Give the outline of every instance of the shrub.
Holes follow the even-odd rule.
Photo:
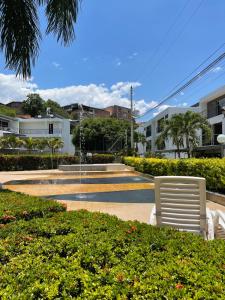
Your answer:
[[[182,159],[178,160],[172,159],[165,159],[147,158],[145,159],[141,158],[125,157],[123,159],[124,163],[133,167],[138,171],[149,174],[155,176],[165,176],[170,175],[175,176],[197,176],[206,178],[206,184],[208,189],[212,191],[225,192],[225,159],[213,158],[215,159]]]
[[[79,164],[80,160],[78,156],[58,155],[52,155],[54,156],[48,155],[0,155],[0,171],[12,171],[33,170],[37,170],[54,169],[58,168],[58,165],[63,164]],[[95,154],[91,157],[87,158],[87,163],[109,163],[113,162],[115,158],[114,155],[108,154]]]
[[[221,299],[225,292],[225,287],[224,283],[225,271],[224,259],[225,255],[225,242],[220,240],[208,242],[195,234],[180,232],[167,228],[159,228],[136,222],[124,222],[112,216],[84,211],[54,214],[51,218],[35,219],[28,221],[23,220],[3,226],[0,231],[0,265],[1,269],[0,298],[5,299],[133,299]]]
[[[41,198],[29,196],[21,193],[12,192],[8,190],[0,190],[0,224],[4,224],[21,219],[25,219],[27,220],[36,217],[40,217],[49,216],[56,212],[63,211],[66,209],[63,205],[52,200],[48,201]]]
[[[114,155],[110,154],[93,154],[92,157],[87,157],[87,162],[90,163],[94,164],[105,163],[112,163],[115,159]]]
[[[75,164],[79,162],[79,161],[78,157],[65,155],[52,155],[54,156],[48,155],[1,155],[0,158],[0,171],[11,171],[32,170],[36,170],[40,169],[41,170],[50,169],[54,168],[55,169],[57,168],[59,164]]]

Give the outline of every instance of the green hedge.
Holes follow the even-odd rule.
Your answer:
[[[11,171],[32,170],[41,170],[50,169],[54,168],[55,170],[57,168],[59,164],[75,164],[79,162],[79,161],[78,157],[73,156],[61,155],[52,155],[54,156],[48,155],[1,155],[0,158],[0,171]]]
[[[80,161],[79,157],[75,156],[61,155],[52,155],[54,156],[48,155],[0,155],[0,171],[12,171],[33,170],[37,170],[54,169],[58,168],[58,164],[78,164]],[[115,157],[109,154],[96,154],[86,160],[89,163],[110,163],[114,161]]]
[[[29,196],[21,193],[14,192],[7,190],[0,190],[0,224],[3,224],[15,221],[20,219],[24,219],[28,220],[35,217],[39,217],[50,216],[54,213],[66,210],[65,206],[55,201],[47,201],[41,198]]]
[[[204,241],[201,237],[189,233],[179,232],[166,228],[160,229],[149,225],[136,222],[124,222],[112,216],[84,211],[61,213],[54,214],[52,218],[36,219],[28,221],[21,220],[14,223],[4,225],[0,231],[0,299],[121,299],[222,299],[225,294],[225,266],[224,262],[225,252],[225,242],[220,240],[210,242]]]
[[[102,163],[113,163],[114,159],[115,161],[115,156],[111,154],[95,154],[91,157],[87,157],[87,163],[97,164]]]
[[[178,160],[172,159],[162,159],[150,158],[142,159],[144,158],[125,157],[123,160],[125,164],[135,167],[136,170],[145,173],[155,176],[165,176],[169,175],[178,176],[197,176],[206,178],[207,189],[212,191],[225,192],[225,159],[216,158],[210,159],[182,159]]]

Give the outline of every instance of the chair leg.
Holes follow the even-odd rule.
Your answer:
[[[154,225],[156,225],[156,209],[155,205],[154,205],[151,212],[150,217],[149,224]]]

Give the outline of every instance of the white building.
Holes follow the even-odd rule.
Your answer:
[[[200,113],[206,117],[212,129],[212,136],[210,141],[206,141],[203,133],[199,130],[199,139],[200,143],[196,151],[201,153],[202,156],[225,156],[225,151],[224,146],[220,145],[217,140],[217,136],[220,134],[225,134],[225,86],[218,89],[202,98],[199,101],[194,107],[188,107],[184,108],[178,107],[170,107],[166,109],[157,115],[149,121],[140,125],[137,131],[144,133],[146,137],[147,141],[147,145],[139,145],[138,149],[140,155],[143,155],[144,153],[149,151],[154,152],[159,152],[163,153],[167,157],[175,157],[175,147],[172,143],[172,140],[170,139],[166,141],[164,149],[158,149],[155,143],[156,138],[160,133],[162,128],[160,127],[162,120],[170,117],[175,114],[184,113],[189,110]]]
[[[199,108],[197,107],[168,107],[163,111],[158,114],[153,118],[147,122],[142,124],[141,125],[138,129],[138,132],[143,133],[145,134],[147,142],[144,146],[139,144],[138,149],[140,155],[143,156],[146,152],[161,153],[166,157],[170,158],[174,158],[175,156],[175,152],[176,148],[171,139],[168,139],[165,143],[165,147],[161,148],[162,149],[157,148],[155,141],[162,131],[162,124],[165,119],[167,119],[171,118],[174,114],[184,113],[188,111],[199,112]],[[181,157],[185,157],[185,152],[181,153]]]
[[[4,116],[0,116],[0,136],[8,134],[14,134],[27,137],[40,138],[47,138],[58,137],[62,139],[64,143],[64,147],[61,150],[62,153],[74,154],[75,148],[72,142],[72,135],[73,121],[68,119],[63,118],[58,116],[49,115],[44,117],[40,116],[36,118],[13,118]]]
[[[225,156],[224,149],[217,141],[217,136],[220,134],[225,134],[225,119],[224,115],[225,109],[225,86],[219,89],[218,89],[204,97],[200,99],[199,104],[199,109],[202,114],[206,117],[211,125],[212,129],[212,136],[211,141],[204,141],[204,134],[202,134],[202,146],[197,150],[213,155],[220,155]]]

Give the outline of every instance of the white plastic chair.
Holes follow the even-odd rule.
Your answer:
[[[217,239],[221,239],[225,240],[225,213],[219,210],[215,210],[217,211],[212,211],[212,213],[214,220],[214,226],[215,238]]]
[[[214,239],[214,230],[213,217],[210,210],[206,208],[206,186],[204,178],[197,177],[175,176],[161,176],[159,177],[155,177],[155,206],[152,211],[150,218],[150,224],[158,226],[168,226],[176,228],[180,230],[201,234],[206,239]]]

